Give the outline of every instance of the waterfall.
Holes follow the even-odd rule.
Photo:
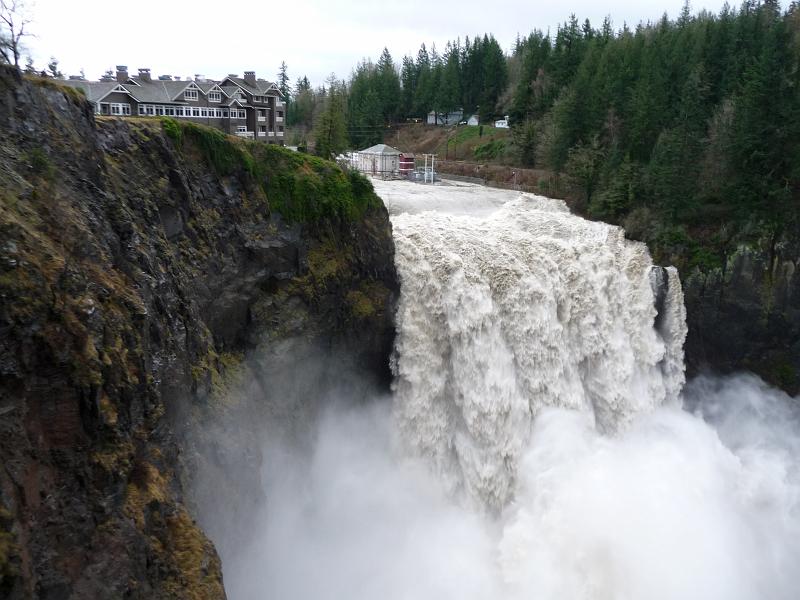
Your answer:
[[[529,441],[534,420],[545,407],[561,407],[590,415],[598,431],[611,435],[625,428],[634,416],[676,400],[684,383],[683,344],[687,332],[680,281],[674,268],[653,267],[646,245],[625,239],[622,229],[573,216],[562,202],[522,194],[490,214],[477,216],[439,212],[404,213],[393,217],[397,267],[403,289],[397,315],[398,334],[394,362],[394,412],[401,439],[411,451],[430,460],[450,491],[461,491],[490,509],[501,509],[513,497],[519,461]]]

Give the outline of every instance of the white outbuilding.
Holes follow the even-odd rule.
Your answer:
[[[352,159],[353,168],[363,173],[381,177],[388,177],[399,173],[400,167],[400,159],[401,153],[396,149],[385,144],[378,144],[369,148],[354,153]]]

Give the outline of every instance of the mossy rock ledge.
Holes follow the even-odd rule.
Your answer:
[[[330,163],[280,148],[231,138],[198,126],[155,119],[96,119],[83,96],[0,66],[0,466],[0,597],[12,599],[180,598],[212,600],[225,597],[219,555],[198,523],[198,504],[191,491],[198,464],[223,474],[212,485],[224,489],[225,460],[235,460],[240,448],[234,445],[227,453],[204,454],[205,439],[188,435],[231,409],[233,383],[242,373],[257,372],[262,394],[268,401],[284,364],[319,351],[381,389],[388,389],[397,281],[388,212],[367,181]],[[306,377],[330,378],[330,371]]]

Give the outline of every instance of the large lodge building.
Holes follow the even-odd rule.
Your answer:
[[[106,77],[96,82],[73,78],[59,82],[72,87],[82,89],[93,106],[97,115],[118,116],[167,116],[208,125],[237,136],[284,145],[285,104],[281,93],[275,84],[256,77],[253,71],[245,72],[243,78],[231,74],[219,82],[198,77],[183,80],[165,75],[152,80],[149,69],[139,69],[138,76],[129,76],[126,66],[117,66],[116,77]]]

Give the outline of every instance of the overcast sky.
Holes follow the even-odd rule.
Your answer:
[[[442,48],[447,40],[491,31],[506,50],[510,49],[518,33],[524,36],[534,28],[553,29],[573,12],[582,20],[587,17],[597,27],[608,14],[616,27],[659,18],[666,11],[672,18],[678,14],[684,0],[593,0],[570,0],[566,2],[527,0],[465,0],[447,5],[427,0],[364,1],[360,0],[243,0],[228,2],[213,1],[135,0],[120,3],[103,0],[28,0],[34,21],[29,28],[38,36],[27,43],[38,68],[43,68],[51,55],[57,57],[64,74],[77,74],[83,67],[88,78],[97,78],[107,69],[123,63],[131,70],[149,66],[154,74],[192,75],[202,74],[213,78],[254,69],[260,77],[274,80],[282,59],[286,61],[292,81],[305,74],[317,85],[333,71],[341,78],[348,77],[355,64],[364,57],[376,59],[385,45],[398,64],[405,53],[415,56],[421,42]],[[694,12],[704,8],[717,12],[723,4],[723,0],[696,0],[691,4]]]

